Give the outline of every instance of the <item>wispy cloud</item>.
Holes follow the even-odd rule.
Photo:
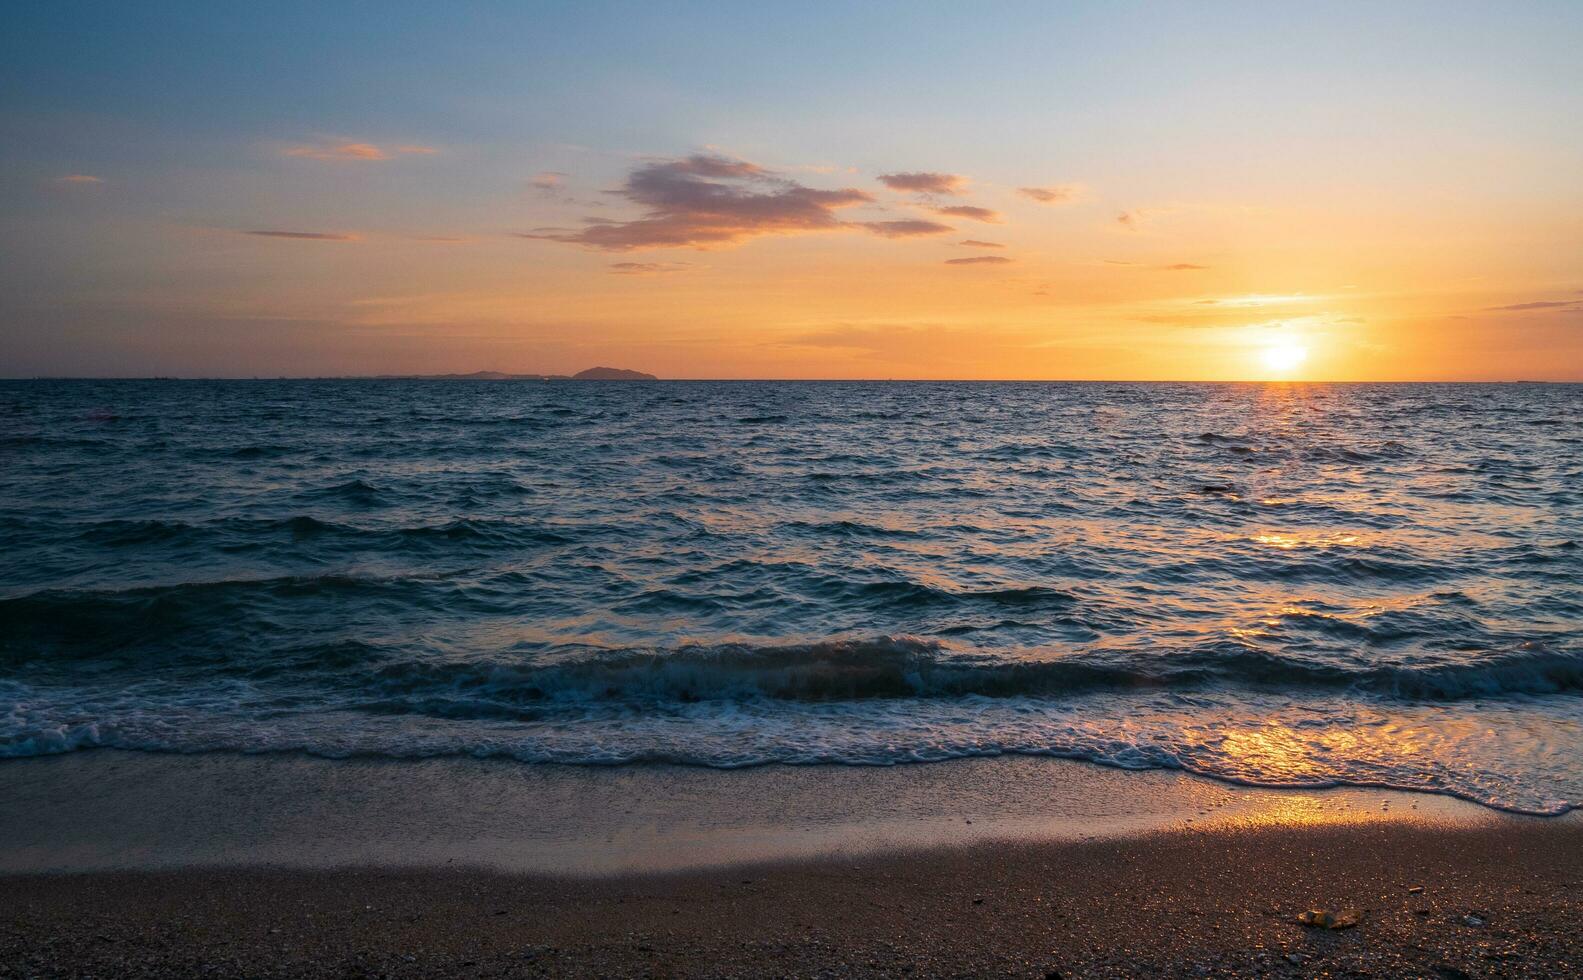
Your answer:
[[[1052,205],[1059,205],[1073,202],[1080,198],[1084,189],[1082,184],[1071,183],[1041,187],[1035,186],[1017,188],[1018,193],[1041,204]]]
[[[900,172],[879,175],[877,179],[888,188],[901,192],[936,195],[955,195],[964,190],[967,183],[967,177],[955,174],[928,172]]]
[[[104,179],[100,177],[86,174],[69,174],[54,178],[54,183],[66,185],[99,185],[104,183]]]
[[[1161,268],[1167,271],[1199,271],[1209,269],[1207,266],[1183,262],[1162,266]]]
[[[1013,260],[1007,257],[996,255],[984,255],[949,259],[945,260],[944,264],[961,266],[972,265],[1008,264]]]
[[[1560,309],[1579,306],[1579,301],[1564,300],[1562,301],[1532,301],[1492,307],[1487,307],[1488,311],[1509,312]]]
[[[1002,215],[991,209],[966,205],[951,205],[931,208],[935,213],[988,223],[1000,223]]]
[[[866,360],[883,361],[899,365],[933,365],[937,371],[941,364],[949,364],[954,369],[995,357],[998,352],[1021,351],[1030,352],[1037,339],[1018,328],[870,322],[834,324],[779,341],[777,347],[847,351]]]
[[[952,227],[938,222],[918,219],[860,222],[860,226],[877,235],[889,238],[903,238],[937,234],[952,231]]]
[[[587,219],[582,229],[543,229],[520,237],[558,241],[611,252],[663,247],[707,247],[732,245],[762,236],[832,231],[853,227],[839,218],[837,210],[874,201],[871,195],[853,188],[826,190],[811,188],[746,161],[701,154],[681,159],[647,163],[634,170],[613,194],[645,209],[641,217],[629,220]]]
[[[1116,220],[1120,225],[1128,230],[1137,231],[1158,216],[1169,214],[1179,209],[1173,206],[1165,207],[1137,208],[1121,212],[1117,215]]]
[[[313,232],[281,230],[249,230],[242,233],[253,236],[303,240],[349,242],[362,240],[358,235],[347,233]]]
[[[370,162],[387,160],[396,155],[432,155],[441,152],[437,147],[414,144],[406,144],[388,148],[383,148],[375,144],[344,139],[330,139],[310,143],[291,145],[280,150],[283,156],[330,161]]]
[[[685,271],[691,266],[687,263],[643,262],[618,262],[610,265],[611,274],[635,276],[641,276],[676,273]]]
[[[996,242],[980,240],[969,239],[958,242],[962,246],[981,248],[991,248],[996,249],[1005,248],[1004,244]]]
[[[542,191],[558,191],[562,186],[568,174],[557,171],[541,171],[530,180],[531,186]]]

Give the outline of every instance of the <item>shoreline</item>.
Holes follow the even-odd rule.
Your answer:
[[[499,759],[327,759],[301,754],[161,754],[101,749],[0,762],[0,874],[232,867],[327,868],[351,866],[418,869],[463,866],[502,872],[599,877],[1014,842],[1065,842],[1132,837],[1154,833],[1415,822],[1446,828],[1562,824],[1583,828],[1583,812],[1551,817],[1511,814],[1449,796],[1370,788],[1277,789],[1241,786],[1173,770],[1122,770],[1080,761],[1034,756],[1004,756],[891,766],[772,766],[726,769],[663,765],[602,767],[525,764]]]
[[[1005,757],[887,768],[777,767],[743,770],[526,766],[495,760],[327,760],[304,756],[165,756],[102,750],[0,763],[0,976],[759,976],[763,975],[1079,977],[1249,975],[1557,976],[1583,969],[1583,818],[1510,815],[1450,798],[1379,790],[1259,790],[1166,771],[1130,772],[1059,759]],[[1358,910],[1359,925],[1335,931],[1298,924],[1305,909]]]

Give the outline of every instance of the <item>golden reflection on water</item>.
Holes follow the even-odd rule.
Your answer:
[[[1309,758],[1314,745],[1314,732],[1300,736],[1283,726],[1270,725],[1261,728],[1237,730],[1222,734],[1218,748],[1232,760],[1237,770],[1264,774],[1269,777],[1298,782],[1324,779],[1324,771]],[[1322,744],[1336,739],[1334,732],[1321,736],[1322,752],[1340,747]],[[1342,736],[1341,742],[1356,741]]]
[[[1260,806],[1252,813],[1243,816],[1244,822],[1255,824],[1305,824],[1312,825],[1348,822],[1356,819],[1356,815],[1343,808],[1337,807],[1333,801],[1317,793],[1286,792],[1267,794],[1260,802]]]
[[[1353,533],[1340,532],[1308,535],[1280,532],[1266,532],[1254,536],[1250,539],[1256,543],[1283,550],[1292,550],[1303,548],[1367,546],[1360,535]]]
[[[1264,792],[1245,802],[1229,819],[1230,825],[1243,828],[1271,827],[1316,827],[1396,820],[1405,815],[1403,811],[1418,811],[1417,801],[1404,801],[1401,796],[1380,791],[1341,790],[1337,791],[1288,791]],[[1439,798],[1430,798],[1437,816],[1467,816],[1457,812],[1454,801],[1448,806],[1440,805]],[[1390,805],[1393,801],[1399,804],[1394,814]]]

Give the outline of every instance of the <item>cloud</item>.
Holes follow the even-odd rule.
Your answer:
[[[928,220],[908,219],[900,220],[861,222],[860,226],[877,235],[889,238],[902,238],[936,234],[953,231],[951,226]]]
[[[935,213],[988,223],[999,223],[1001,219],[1000,213],[987,208],[964,205],[955,205],[931,208]]]
[[[1116,221],[1126,229],[1134,231],[1140,230],[1146,223],[1158,216],[1168,214],[1178,210],[1176,207],[1155,207],[1153,208],[1138,208],[1121,212],[1117,216]]]
[[[873,202],[872,196],[858,189],[823,190],[807,187],[749,162],[702,154],[681,159],[650,162],[632,171],[621,187],[611,193],[645,209],[641,217],[629,220],[585,219],[583,229],[548,229],[518,236],[555,241],[615,252],[646,248],[727,246],[764,236],[843,230],[854,226],[839,219],[837,209]]]
[[[691,266],[687,263],[643,262],[618,262],[610,265],[611,274],[640,276],[683,272]]]
[[[1006,352],[1015,351],[1024,356],[1038,356],[1035,347],[1047,338],[1022,329],[981,325],[967,326],[870,322],[834,324],[782,340],[773,346],[783,348],[851,352],[852,356],[871,361],[882,361],[896,367],[915,366],[924,373],[938,372],[944,364],[947,370],[960,370],[967,365],[983,365],[975,370],[990,371]]]
[[[411,240],[422,242],[436,244],[461,244],[470,243],[472,239],[454,236],[413,236]]]
[[[423,145],[409,144],[393,147],[388,150],[371,143],[338,139],[286,146],[281,152],[283,156],[330,161],[381,161],[391,159],[392,155],[432,155],[440,152],[438,148]]]
[[[987,264],[1007,264],[1013,262],[1009,257],[994,255],[984,255],[949,259],[945,260],[944,264],[961,266]]]
[[[1006,247],[1002,243],[980,240],[968,239],[957,243],[962,246],[981,248],[992,248],[997,249]]]
[[[383,150],[373,144],[350,142],[327,143],[286,147],[282,152],[284,156],[323,160],[352,160],[371,161],[388,159],[389,155]]]
[[[565,178],[570,175],[563,172],[553,171],[542,171],[534,176],[530,181],[532,187],[545,191],[555,191],[561,187]]]
[[[360,241],[360,237],[354,234],[344,233],[310,232],[279,230],[249,230],[242,233],[249,235],[265,237],[323,241]]]
[[[1198,271],[1207,269],[1210,267],[1196,264],[1182,262],[1160,267],[1167,271]]]
[[[1081,196],[1083,189],[1081,184],[1063,184],[1044,187],[1021,187],[1017,189],[1018,193],[1039,203],[1049,205],[1059,205],[1073,202]]]
[[[105,183],[102,177],[84,174],[68,174],[53,179],[57,184],[78,185],[97,185]]]
[[[959,175],[928,172],[903,172],[879,175],[877,179],[884,185],[893,190],[911,193],[943,195],[956,195],[966,188],[967,178]]]
[[[1233,310],[1184,310],[1182,311],[1151,314],[1133,317],[1136,322],[1198,328],[1248,325],[1248,316],[1245,312]]]
[[[1564,300],[1566,301],[1533,301],[1486,308],[1490,311],[1509,312],[1567,308],[1577,306],[1577,301]]]

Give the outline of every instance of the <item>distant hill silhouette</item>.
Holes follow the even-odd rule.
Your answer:
[[[605,367],[595,367],[575,374],[572,380],[659,380],[653,375],[631,370]]]

